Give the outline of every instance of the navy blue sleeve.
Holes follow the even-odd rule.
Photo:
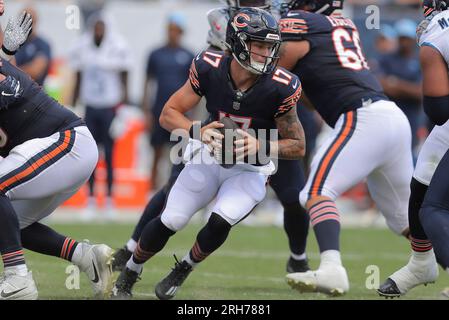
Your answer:
[[[295,75],[282,68],[277,68],[273,75],[273,79],[278,87],[279,97],[279,102],[275,111],[274,117],[276,118],[281,116],[285,114],[289,111],[296,106],[301,96],[302,90],[302,86],[299,78]]]
[[[322,33],[328,31],[332,28],[331,24],[328,20],[324,15],[312,13],[300,10],[291,11],[283,15],[279,23],[280,24],[282,40],[285,41],[294,41],[309,40],[307,39],[315,34]]]
[[[218,68],[224,57],[223,53],[219,52],[214,52],[205,50],[198,54],[192,61],[189,73],[189,79],[192,87],[195,92],[200,96],[205,95],[208,87],[209,79],[209,73],[213,70]]]

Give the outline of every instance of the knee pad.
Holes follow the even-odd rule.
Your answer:
[[[186,226],[190,219],[190,217],[186,215],[181,214],[164,210],[164,211],[161,216],[161,222],[169,229],[175,232],[176,232],[182,229]]]

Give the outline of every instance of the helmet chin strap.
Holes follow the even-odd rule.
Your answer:
[[[263,74],[263,72],[256,69],[250,65],[242,62],[238,58],[235,54],[234,51],[232,54],[234,58],[238,63],[241,67],[250,72],[254,74],[259,75]]]

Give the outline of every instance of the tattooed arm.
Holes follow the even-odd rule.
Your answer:
[[[305,137],[303,128],[297,116],[296,106],[289,111],[276,119],[276,124],[280,137],[279,141],[270,143],[270,152],[272,156],[276,156],[280,159],[293,160],[298,159],[304,156],[306,144],[305,143]]]

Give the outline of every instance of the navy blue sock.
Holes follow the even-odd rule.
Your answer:
[[[145,208],[143,213],[137,225],[136,226],[132,235],[132,239],[137,242],[141,235],[143,230],[149,221],[153,220],[155,218],[160,215],[164,207],[167,195],[166,188],[162,188],[152,197],[150,201]]]
[[[26,263],[25,262],[21,243],[19,221],[13,207],[12,207],[10,199],[3,194],[0,194],[0,250],[5,268]]]
[[[137,245],[136,249],[133,254],[133,261],[138,264],[141,264],[145,262],[158,252],[161,251],[169,239],[175,232],[171,230],[164,225],[159,217],[152,220],[147,224],[143,230],[140,238]]]
[[[43,254],[62,258],[66,260],[71,261],[72,256],[78,243],[74,240],[58,233],[49,227],[45,225],[36,222],[21,230],[21,239],[24,248]]]
[[[421,210],[419,215],[423,226],[433,246],[438,261],[442,266],[445,269],[449,267],[449,247],[448,243],[449,239],[449,210],[445,209],[435,206],[424,206]]]
[[[320,253],[329,250],[335,250],[339,251],[339,238],[340,230],[339,213],[333,200],[324,200],[315,204],[308,210],[310,217],[310,221],[314,229],[315,234],[319,247]]]
[[[424,252],[428,251],[432,249],[432,245],[427,236],[424,230],[419,217],[419,213],[425,197],[428,187],[420,182],[413,178],[410,185],[411,189],[411,193],[409,201],[409,212],[408,212],[412,250],[418,252]]]
[[[189,253],[191,259],[195,262],[200,262],[217,249],[225,242],[232,227],[229,223],[216,213],[212,213],[209,219],[207,224],[201,229],[197,236],[197,240],[192,248]]]
[[[308,233],[309,227],[309,216],[306,210],[301,206],[299,202],[297,202],[288,205],[284,204],[284,229],[287,235],[289,244],[290,251],[297,255],[305,254]]]

